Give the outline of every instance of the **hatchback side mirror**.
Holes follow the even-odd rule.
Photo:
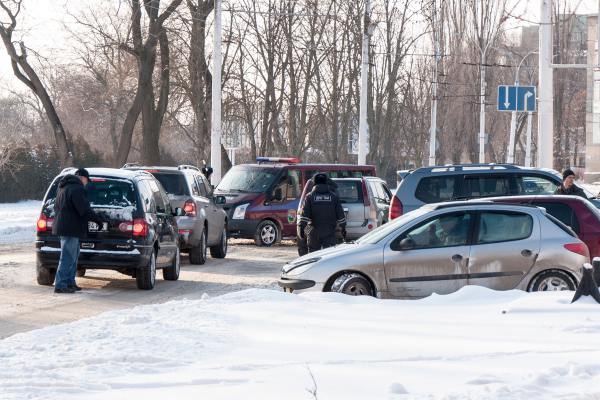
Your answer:
[[[180,207],[176,207],[174,212],[173,215],[176,216],[183,216],[185,215],[185,211],[181,208]]]
[[[411,238],[405,238],[401,240],[399,246],[400,250],[409,250],[414,248],[415,246],[415,241]]]
[[[226,204],[226,200],[225,196],[219,195],[218,195],[214,197],[214,201],[216,205],[222,205]]]

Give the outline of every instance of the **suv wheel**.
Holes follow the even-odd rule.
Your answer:
[[[263,220],[258,226],[255,235],[255,244],[259,246],[264,246],[268,247],[274,245],[279,239],[280,235],[278,226],[272,221],[268,220]]]
[[[52,286],[54,282],[56,274],[56,267],[52,268],[48,266],[36,264],[36,276],[38,285]]]
[[[201,265],[205,263],[207,258],[207,233],[205,228],[202,233],[199,245],[194,247],[190,248],[189,255],[190,263],[192,264]]]
[[[550,291],[575,290],[575,284],[570,276],[566,273],[560,270],[548,270],[537,275],[530,284],[529,289],[530,292],[541,291]]]
[[[364,295],[373,296],[374,292],[371,284],[366,278],[359,274],[355,273],[345,273],[338,277],[333,283],[331,289],[332,292],[336,292],[354,296]]]
[[[148,265],[142,267],[137,270],[136,275],[136,282],[138,289],[145,290],[149,290],[153,289],[155,285],[156,273],[156,254],[153,249]]]
[[[178,280],[180,272],[180,251],[178,247],[176,249],[176,253],[173,258],[173,262],[172,262],[171,266],[164,268],[162,272],[164,280],[169,280],[174,281]]]
[[[227,239],[228,241],[227,234],[227,228],[226,225],[223,229],[220,240],[218,245],[210,247],[210,251],[211,257],[216,258],[225,258],[227,253],[228,246]]]

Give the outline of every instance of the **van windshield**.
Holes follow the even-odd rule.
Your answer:
[[[217,191],[228,192],[240,192],[261,193],[266,191],[273,185],[276,178],[280,174],[280,169],[242,166],[234,166],[231,170],[230,169],[217,187]]]

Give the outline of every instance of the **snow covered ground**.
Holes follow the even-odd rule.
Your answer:
[[[352,297],[331,293],[285,294],[279,291],[252,289],[212,298],[177,301],[110,312],[91,318],[16,335],[0,341],[0,398],[5,399],[262,399],[523,399],[597,399],[600,394],[600,305],[586,299],[571,305],[572,292],[526,293],[518,291],[498,292],[473,285],[448,296],[434,296],[418,301],[381,300],[367,297]]]
[[[41,211],[41,201],[30,200],[16,203],[0,203],[0,244],[10,243],[31,242],[35,241],[36,223]]]

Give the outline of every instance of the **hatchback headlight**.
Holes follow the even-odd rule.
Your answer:
[[[299,275],[309,270],[315,263],[321,259],[319,256],[315,258],[311,258],[290,266],[288,264],[287,269],[284,265],[284,274],[290,276],[294,276]]]
[[[249,203],[245,203],[247,204],[243,204],[236,207],[233,214],[232,219],[244,219],[246,211],[249,205]]]

